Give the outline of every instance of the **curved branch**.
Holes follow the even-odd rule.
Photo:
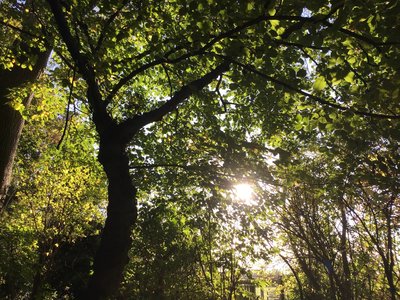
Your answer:
[[[151,68],[160,64],[165,63],[165,59],[163,58],[159,58],[149,63],[145,64],[138,68],[133,71],[126,76],[119,80],[119,81],[112,89],[110,93],[106,96],[105,101],[107,105],[109,104],[116,95],[121,88],[137,75]]]
[[[66,111],[65,123],[62,135],[56,147],[57,150],[59,150],[62,142],[63,142],[68,127],[69,119],[69,112],[70,114],[69,107],[72,102],[72,98],[74,85],[76,74],[76,69],[74,66],[72,80],[70,87],[70,89]],[[72,121],[72,117],[71,115],[71,119]]]

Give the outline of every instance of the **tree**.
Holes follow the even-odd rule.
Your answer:
[[[15,179],[17,186],[15,200],[2,215],[2,226],[0,232],[0,255],[1,259],[0,288],[1,297],[7,299],[41,299],[50,298],[53,294],[57,299],[66,296],[77,297],[86,284],[90,273],[90,248],[96,246],[96,237],[104,219],[105,182],[93,148],[93,130],[83,117],[76,115],[70,121],[69,138],[64,140],[61,152],[56,147],[60,139],[65,120],[59,116],[65,108],[64,97],[56,97],[64,93],[62,88],[56,89],[47,79],[41,86],[40,90],[36,89],[35,96],[41,99],[26,113],[29,121],[25,126],[16,160]]]
[[[307,126],[307,143],[299,143],[289,137],[286,141],[286,146],[297,145],[297,149],[292,149],[290,158],[277,165],[278,172],[273,172],[283,187],[274,200],[274,209],[280,213],[276,220],[283,233],[284,239],[289,245],[286,249],[292,256],[291,264],[298,268],[302,276],[307,297],[350,299],[397,298],[397,287],[391,278],[396,278],[398,263],[395,255],[396,243],[392,243],[397,231],[398,218],[393,214],[399,207],[395,204],[398,198],[398,181],[396,157],[398,156],[397,135],[396,130],[398,123],[385,120],[371,120],[359,117],[335,114],[334,120],[330,121],[332,128]]]
[[[154,130],[154,123],[166,120],[175,112],[177,124],[192,125],[198,121],[194,118],[187,121],[178,114],[192,115],[199,111],[205,116],[204,122],[226,126],[219,131],[235,131],[235,140],[226,141],[228,145],[256,140],[262,143],[268,140],[275,148],[282,145],[281,132],[305,141],[308,133],[318,127],[333,128],[328,121],[339,113],[349,119],[368,118],[399,120],[398,107],[393,100],[398,82],[397,69],[399,58],[397,35],[392,25],[398,23],[398,5],[380,1],[370,1],[364,4],[325,1],[289,2],[282,3],[249,1],[245,2],[231,1],[220,3],[211,0],[198,2],[174,1],[133,2],[129,1],[106,1],[71,3],[47,0],[49,11],[44,9],[43,14],[50,14],[52,22],[46,31],[57,37],[55,42],[63,61],[59,67],[66,65],[77,71],[86,91],[76,96],[90,107],[91,118],[97,130],[99,145],[99,158],[108,179],[108,199],[107,218],[94,264],[94,272],[88,286],[87,297],[98,299],[110,297],[118,289],[128,257],[131,229],[137,218],[137,186],[133,183],[130,172],[130,157],[139,152],[137,139]],[[258,139],[254,131],[261,128],[264,136]],[[224,117],[217,118],[214,112],[222,110]],[[155,142],[155,146],[163,152],[166,147]],[[237,165],[237,160],[227,160],[226,164]],[[281,149],[281,161],[285,160],[285,150]]]
[[[32,85],[36,82],[45,69],[50,55],[51,49],[43,40],[40,36],[40,26],[33,10],[33,1],[27,1],[24,4],[12,1],[2,1],[0,13],[3,19],[1,26],[2,43],[6,46],[2,48],[2,58],[0,62],[0,138],[2,145],[0,149],[0,199],[1,211],[5,208],[9,199],[7,192],[11,182],[13,165],[16,154],[18,144],[24,123],[23,110],[29,106],[33,98]]]

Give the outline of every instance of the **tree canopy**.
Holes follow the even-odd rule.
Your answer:
[[[192,1],[68,1],[46,0],[15,1],[7,0],[0,3],[2,48],[0,62],[0,114],[5,121],[0,135],[6,151],[0,152],[1,200],[0,256],[1,260],[0,295],[8,299],[114,299],[249,299],[254,291],[245,288],[248,279],[257,287],[275,286],[290,299],[399,299],[399,265],[397,256],[399,227],[399,131],[400,5],[395,1],[216,1],[212,0]],[[272,261],[277,259],[288,266],[279,284],[256,270],[257,260]],[[234,193],[240,183],[253,187],[246,202]],[[10,186],[12,164],[18,142],[13,179]],[[23,119],[27,123],[19,140]]]

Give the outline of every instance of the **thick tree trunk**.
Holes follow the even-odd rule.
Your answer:
[[[1,144],[0,149],[0,192],[1,210],[5,207],[7,203],[6,197],[9,185],[10,185],[12,172],[13,162],[15,158],[18,141],[20,137],[21,131],[24,123],[20,113],[6,103],[7,101],[4,96],[4,92],[0,91],[1,95],[0,110],[0,140]]]
[[[114,138],[107,139],[101,137],[99,159],[103,166],[109,182],[108,189],[108,198],[109,202],[107,210],[107,217],[105,226],[102,232],[100,245],[95,257],[94,264],[94,271],[83,299],[106,299],[115,294],[123,278],[123,274],[124,268],[128,262],[128,253],[131,246],[131,230],[137,218],[136,199],[136,189],[132,182],[129,171],[129,161],[125,151],[125,145],[118,143]]]
[[[50,54],[51,50],[43,52],[38,52],[37,49],[30,49],[31,53],[25,53],[26,56],[34,55],[35,63],[32,70],[15,67],[11,70],[1,70],[0,75],[0,160],[0,211],[7,205],[7,191],[11,181],[13,164],[15,157],[18,143],[24,123],[24,121],[20,113],[10,106],[8,102],[12,100],[9,95],[11,89],[23,87],[26,84],[36,81],[45,68]],[[33,93],[24,99],[24,106],[28,107],[33,97]],[[36,56],[32,53],[37,52]]]

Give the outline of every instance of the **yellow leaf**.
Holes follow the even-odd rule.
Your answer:
[[[272,8],[268,10],[268,14],[272,16],[275,15],[276,11],[274,8]]]
[[[279,20],[269,20],[270,23],[273,29],[275,29],[279,24],[280,23]]]
[[[324,89],[327,85],[325,78],[323,76],[319,76],[315,81],[313,87],[314,90],[319,91]]]
[[[344,79],[345,81],[349,83],[353,83],[354,81],[354,74],[355,76],[354,72],[349,72]]]

